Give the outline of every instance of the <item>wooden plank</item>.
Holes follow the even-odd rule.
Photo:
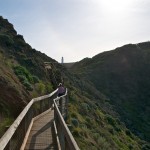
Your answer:
[[[55,135],[56,135],[57,145],[58,150],[62,150],[61,149],[60,143],[57,130],[55,121],[52,123],[54,123]]]
[[[24,150],[26,144],[29,136],[29,134],[31,130],[33,123],[33,118],[30,124],[25,137],[22,145],[20,149],[20,150]]]
[[[45,118],[43,117],[46,117],[44,115],[48,113],[52,108],[51,108],[46,111],[33,118],[34,120],[35,121],[41,117]]]
[[[25,147],[25,150],[38,149],[36,150],[40,149],[44,150],[45,149],[57,149],[57,145],[54,133],[53,121],[54,117],[54,110],[51,110],[45,114],[34,121],[33,124],[29,137],[27,143]]]

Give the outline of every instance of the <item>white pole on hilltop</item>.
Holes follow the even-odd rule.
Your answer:
[[[62,56],[61,61],[62,66],[64,62],[64,58]]]

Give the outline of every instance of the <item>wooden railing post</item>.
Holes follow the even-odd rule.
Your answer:
[[[61,97],[59,101],[60,109],[61,115],[63,112],[63,98]]]
[[[65,150],[65,144],[64,139],[64,135],[62,127],[59,121],[58,115],[57,114],[56,107],[54,107],[54,118],[56,125],[58,135],[61,148],[61,150]],[[61,110],[61,104],[60,103],[61,97],[59,101],[60,108]]]
[[[42,101],[40,101],[40,114],[42,111]]]
[[[68,93],[65,98],[66,99],[65,108],[65,118],[64,118],[66,121],[68,114]]]

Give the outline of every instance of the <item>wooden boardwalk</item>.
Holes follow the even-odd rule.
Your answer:
[[[57,150],[57,144],[56,140],[54,127],[53,123],[54,117],[54,110],[49,110],[48,112],[40,117],[34,121],[28,138],[25,148],[25,150]]]
[[[68,93],[66,88],[66,94],[61,97],[57,97],[57,90],[47,95],[41,96],[42,97],[33,98],[23,110],[14,122],[10,127],[0,139],[0,150],[13,150],[46,150],[56,150],[60,149],[75,150],[80,150],[75,140],[66,124],[64,119],[67,115],[68,113],[67,108],[68,110]],[[42,112],[42,114],[39,113]],[[34,106],[39,106],[37,107]],[[55,113],[55,118],[54,116]]]

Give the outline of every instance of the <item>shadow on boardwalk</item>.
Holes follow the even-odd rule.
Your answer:
[[[26,146],[25,150],[26,149],[27,150],[42,150],[57,149],[56,141],[53,123],[54,117],[53,113],[55,112],[51,111],[49,112],[35,121],[34,122],[29,136]]]

